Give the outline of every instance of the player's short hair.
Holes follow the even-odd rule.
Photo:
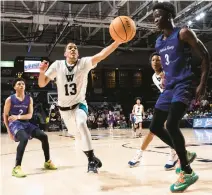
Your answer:
[[[141,97],[137,97],[136,96],[135,101],[139,100],[142,101],[142,98]]]
[[[23,81],[26,85],[26,83],[25,79],[21,78],[18,78],[14,79],[12,83],[12,87],[14,88],[14,87],[18,81]]]
[[[154,52],[150,55],[149,60],[150,65],[153,57],[154,56],[161,56],[156,52]]]
[[[173,4],[169,2],[160,2],[156,3],[153,7],[153,11],[157,9],[160,9],[166,11],[171,14],[173,19],[176,17],[176,9],[174,5],[175,4]]]

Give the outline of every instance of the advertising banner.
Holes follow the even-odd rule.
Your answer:
[[[195,118],[197,119],[193,119],[193,128],[212,128],[212,118]]]

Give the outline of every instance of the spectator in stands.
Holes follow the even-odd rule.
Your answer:
[[[100,115],[97,119],[98,130],[99,129],[101,129],[103,125],[103,119]]]
[[[88,118],[89,127],[92,129],[96,128],[95,127],[95,118],[94,113],[91,113]]]
[[[148,119],[151,120],[152,120],[153,116],[153,114],[151,112],[148,116]]]
[[[111,130],[113,129],[115,120],[115,117],[112,111],[110,109],[109,112],[107,116],[107,120],[110,131]]]

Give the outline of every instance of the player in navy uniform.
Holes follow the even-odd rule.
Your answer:
[[[7,129],[9,135],[11,139],[19,143],[17,148],[16,161],[15,167],[13,168],[12,175],[16,177],[25,177],[26,175],[21,168],[21,164],[24,152],[29,139],[35,138],[41,140],[42,146],[44,153],[45,159],[44,168],[53,170],[57,169],[50,159],[49,148],[49,144],[47,135],[36,126],[28,121],[32,118],[33,112],[33,101],[30,96],[25,94],[25,81],[21,78],[16,78],[13,83],[13,88],[15,89],[16,93],[8,97],[5,102],[4,109],[4,122]]]
[[[198,177],[191,168],[188,159],[188,154],[185,147],[185,140],[179,128],[179,123],[185,112],[187,107],[191,101],[192,95],[191,91],[192,81],[194,77],[191,67],[191,49],[194,49],[198,53],[202,60],[202,73],[200,83],[196,90],[196,99],[199,100],[205,93],[208,76],[210,68],[210,58],[207,50],[200,40],[198,39],[193,31],[187,28],[176,28],[173,21],[176,15],[176,11],[174,5],[168,2],[164,2],[162,3],[156,3],[153,8],[153,12],[154,22],[158,28],[158,29],[162,31],[162,35],[157,38],[155,47],[161,58],[163,69],[165,73],[165,78],[164,82],[165,90],[160,96],[155,106],[155,112],[150,127],[151,132],[159,137],[163,141],[171,147],[175,149],[180,160],[181,164],[181,169],[180,176],[177,182],[170,186],[170,190],[173,192],[182,192],[198,180]],[[166,127],[168,131],[164,130],[164,123],[167,119]]]

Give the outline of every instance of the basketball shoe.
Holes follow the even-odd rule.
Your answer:
[[[195,152],[191,152],[187,151],[187,155],[188,163],[190,164],[196,159],[197,155]],[[179,164],[175,171],[177,175],[178,174],[181,172],[180,161],[179,161],[178,165]]]
[[[132,160],[128,162],[128,164],[130,167],[131,168],[138,166],[140,164],[140,160],[142,156],[142,150],[137,150],[136,154]]]
[[[26,174],[22,171],[21,166],[17,166],[13,168],[12,172],[12,176],[19,177],[17,178],[26,177]]]
[[[44,163],[44,168],[47,169],[51,170],[55,170],[58,168],[51,162],[53,161],[49,160],[48,161]]]
[[[168,159],[168,161],[165,165],[164,167],[166,171],[173,170],[175,168],[175,164],[176,165],[178,161],[178,157],[175,150],[171,149]]]
[[[86,172],[91,173],[98,173],[98,168],[101,168],[102,166],[102,162],[96,157],[94,157],[94,161],[89,161],[88,164],[88,171]]]
[[[183,171],[181,171],[178,179],[177,182],[176,182],[170,186],[170,188],[171,192],[176,193],[185,191],[189,186],[193,184],[198,180],[199,176],[197,175],[192,171],[192,173],[191,174],[187,174]]]

